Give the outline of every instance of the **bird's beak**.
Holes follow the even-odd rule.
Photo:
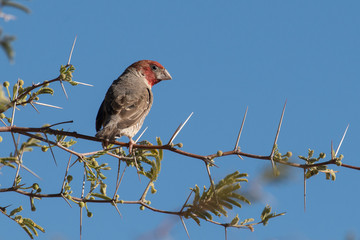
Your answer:
[[[160,77],[157,79],[162,80],[171,80],[172,78],[168,71],[165,69],[163,69],[163,70]]]

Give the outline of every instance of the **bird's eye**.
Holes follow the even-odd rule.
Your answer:
[[[157,70],[159,68],[155,65],[153,65],[151,66],[152,70]]]

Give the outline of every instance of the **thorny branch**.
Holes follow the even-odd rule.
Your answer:
[[[52,94],[53,90],[47,87],[50,83],[60,82],[66,96],[63,80],[73,85],[81,84],[90,85],[83,83],[72,81],[73,66],[69,64],[74,46],[73,45],[67,66],[61,66],[59,77],[42,83],[38,83],[26,88],[22,88],[23,81],[18,79],[12,98],[9,91],[9,83],[4,83],[10,99],[2,100],[0,91],[0,99],[7,104],[0,105],[0,119],[4,126],[0,128],[0,132],[11,134],[15,148],[14,154],[1,163],[12,166],[9,162],[14,161],[17,165],[17,172],[12,187],[0,188],[0,192],[13,192],[30,197],[31,207],[35,209],[34,199],[49,198],[63,198],[71,207],[71,201],[79,205],[81,213],[84,207],[89,217],[93,214],[88,210],[87,203],[111,203],[121,215],[117,205],[133,204],[140,205],[142,209],[146,208],[154,212],[175,215],[179,216],[186,232],[189,236],[184,220],[190,218],[200,224],[200,219],[224,227],[226,236],[228,227],[239,228],[246,228],[252,231],[254,225],[262,224],[266,225],[269,219],[283,214],[271,213],[271,208],[267,205],[261,215],[261,221],[255,223],[253,219],[246,219],[239,223],[238,215],[229,223],[221,223],[212,219],[212,213],[216,216],[227,215],[224,207],[230,209],[234,206],[241,207],[240,202],[250,203],[246,198],[235,191],[241,188],[239,182],[246,181],[247,174],[242,174],[237,172],[230,174],[216,184],[213,182],[209,167],[216,166],[215,161],[226,156],[236,156],[262,160],[271,161],[274,171],[277,164],[283,164],[292,167],[303,169],[304,173],[304,186],[306,186],[306,179],[320,172],[325,173],[328,179],[335,179],[335,171],[327,169],[327,165],[335,165],[360,171],[360,167],[341,163],[342,155],[337,157],[340,148],[348,128],[347,128],[335,152],[332,145],[330,159],[324,162],[325,154],[321,153],[317,159],[312,156],[314,152],[310,149],[307,157],[298,156],[306,163],[302,164],[288,161],[291,156],[290,152],[284,155],[279,154],[277,143],[284,114],[286,102],[283,109],[273,146],[270,155],[258,155],[244,152],[240,150],[239,143],[247,112],[246,110],[237,138],[234,150],[220,151],[206,155],[202,155],[181,150],[182,144],[173,144],[174,140],[192,115],[192,114],[177,128],[167,144],[162,144],[161,140],[157,138],[157,146],[144,141],[133,145],[134,153],[127,155],[121,147],[129,147],[129,143],[114,141],[109,142],[113,147],[85,153],[81,153],[69,148],[76,142],[72,140],[66,142],[64,137],[71,137],[88,141],[99,142],[104,140],[92,136],[53,128],[54,126],[70,122],[64,122],[38,128],[22,127],[13,125],[17,106],[24,106],[28,103],[54,107],[48,104],[39,103],[37,95],[48,93]],[[210,187],[201,194],[198,186],[194,187],[179,211],[167,211],[150,206],[150,201],[145,200],[149,190],[155,194],[154,184],[160,171],[161,162],[163,155],[163,150],[203,161],[206,167],[210,182]],[[57,147],[70,154],[60,193],[46,194],[42,193],[37,184],[27,187],[20,183],[21,179],[19,173],[20,167],[25,168],[22,164],[22,159],[27,147],[39,146],[39,142],[48,143],[42,147],[49,148],[56,164],[53,148]],[[144,175],[150,180],[140,197],[137,201],[120,200],[117,192],[127,167],[136,165],[138,174]],[[98,165],[96,158],[106,154],[118,159],[118,167],[115,191],[112,198],[106,194],[106,185],[103,181],[105,177],[100,170],[109,170],[106,164]],[[84,176],[81,197],[73,196],[70,184],[72,177],[69,173],[69,168],[76,163],[82,163],[84,167]],[[6,209],[0,206],[1,213],[19,223],[19,217],[14,215],[23,209],[14,209],[10,215],[6,214]],[[20,145],[15,139],[15,134],[31,137],[25,144]],[[22,226],[29,235],[29,229],[34,232],[34,228],[43,229],[32,222],[27,220],[30,225]],[[12,117],[5,119],[10,123],[9,127],[4,120],[5,116],[3,112],[13,107]],[[85,185],[89,181],[91,184],[89,192],[85,194]],[[126,163],[120,178],[120,162]],[[147,164],[151,167],[150,171],[145,171],[142,164]],[[76,160],[70,165],[72,155],[77,156]],[[195,196],[192,203],[188,203],[193,192]],[[47,135],[54,135],[56,140],[50,140]],[[80,220],[80,233],[82,230],[82,214]],[[94,190],[99,187],[101,193],[95,193]],[[36,88],[41,88],[38,92],[32,93]],[[306,194],[304,187],[304,203]]]
[[[148,145],[134,144],[133,147],[139,149],[161,149],[166,150],[183,155],[188,157],[202,160],[208,162],[213,159],[228,156],[235,155],[239,155],[245,157],[262,160],[267,160],[271,161],[271,156],[259,155],[248,153],[243,152],[238,149],[226,151],[221,154],[215,153],[207,155],[201,155],[184,151],[177,148],[172,145],[167,145],[169,144],[159,146],[157,145]],[[98,142],[102,142],[102,139],[87,135],[81,134],[74,132],[53,129],[46,127],[39,128],[35,128],[12,126],[8,126],[4,127],[0,127],[0,132],[6,132],[19,133],[27,136],[32,137],[47,143],[58,145],[57,143],[48,140],[44,138],[30,133],[43,133],[56,135],[73,137],[86,140]],[[275,162],[293,167],[305,169],[317,166],[333,164],[336,164],[336,160],[332,159],[320,163],[316,163],[312,165],[295,163],[282,161],[280,160],[274,159]],[[108,143],[124,147],[128,147],[129,143],[122,142],[116,141],[111,141]],[[59,145],[63,149],[79,157],[88,154],[86,153],[78,153]],[[346,164],[342,163],[341,167],[349,168],[357,170],[360,170],[360,167]],[[209,162],[213,164],[213,162]]]

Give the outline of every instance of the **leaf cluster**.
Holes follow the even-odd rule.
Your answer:
[[[275,161],[282,162],[288,162],[289,158],[292,157],[292,152],[288,151],[286,154],[282,154],[279,152],[278,145],[276,144],[274,144],[274,154],[273,158]]]
[[[59,79],[70,83],[70,84],[74,86],[78,85],[78,83],[72,80],[74,69],[75,71],[75,67],[72,65],[64,65],[66,66],[61,65],[60,70],[60,72]]]
[[[20,79],[19,81],[15,83],[12,87],[12,93],[10,93],[11,84],[8,82],[6,80],[3,84],[8,94],[8,98],[6,99],[3,93],[0,92],[0,113],[4,112],[10,108],[14,107],[14,103],[17,106],[25,106],[29,103],[32,104],[39,100],[39,96],[45,94],[49,94],[53,95],[54,91],[52,88],[48,87],[49,83],[46,81],[43,82],[37,91],[31,92],[37,88],[33,86],[24,87],[24,81]],[[11,122],[11,118],[7,118],[8,122]]]
[[[16,39],[15,36],[11,35],[6,35],[2,36],[2,30],[0,27],[0,45],[10,61],[12,61],[14,58],[15,53],[11,44]],[[19,3],[12,0],[0,0],[0,12],[2,13],[2,17],[6,20],[5,21],[11,20],[16,18],[12,15],[6,14],[1,10],[5,7],[10,7],[15,8],[22,11],[26,13],[30,13],[30,9],[23,5]]]
[[[335,181],[336,179],[336,173],[333,169],[329,169],[327,165],[316,165],[314,164],[319,163],[320,160],[325,158],[326,154],[322,152],[317,156],[319,157],[314,157],[314,150],[308,149],[308,154],[306,157],[302,156],[298,156],[300,160],[301,159],[305,161],[306,165],[315,165],[312,167],[307,168],[305,174],[305,178],[308,179],[318,174],[321,172],[325,173],[327,181],[328,180],[332,179],[331,180]],[[334,159],[336,162],[336,164],[341,164],[341,161],[343,157],[343,155],[338,156],[340,157]],[[334,152],[332,155],[335,156]]]
[[[185,206],[185,210],[182,215],[186,218],[191,218],[200,225],[200,219],[208,220],[212,220],[213,218],[212,214],[219,217],[223,215],[227,217],[227,209],[233,209],[234,206],[240,208],[242,207],[241,202],[251,204],[249,200],[244,196],[238,193],[238,191],[241,187],[239,182],[247,182],[247,174],[237,172],[227,175],[224,179],[220,180],[216,185],[209,186],[208,190],[205,186],[201,195],[200,188],[196,185],[192,190],[195,195],[192,203]]]
[[[12,35],[2,35],[2,30],[0,27],[0,45],[3,50],[7,56],[10,61],[12,61],[14,58],[15,53],[12,46],[12,42],[16,39],[16,37]]]
[[[15,150],[15,152],[10,154],[8,157],[1,157],[0,160],[0,164],[10,167],[15,169],[17,167],[12,163],[17,163],[22,155],[26,152],[30,152],[33,151],[33,147],[42,147],[39,144],[40,141],[34,138],[28,138],[27,141],[23,142],[20,147],[19,149]]]
[[[155,182],[157,179],[159,175],[161,168],[161,162],[163,158],[163,150],[161,149],[136,149],[134,157],[138,160],[139,160],[139,174],[141,174],[145,176],[150,179],[151,182]],[[147,145],[151,146],[153,145],[149,142],[147,141],[143,141],[139,143],[142,145]],[[141,163],[144,163],[150,166],[150,168],[147,172],[144,168]],[[160,138],[158,136],[156,139],[158,145],[161,146],[162,142]]]
[[[24,218],[20,215],[18,215],[23,209],[23,207],[22,206],[18,206],[20,207],[13,209],[8,215],[6,212],[6,208],[1,208],[0,211],[16,222],[28,235],[32,240],[34,238],[34,234],[36,236],[38,236],[38,234],[37,230],[41,230],[39,231],[44,232],[46,231],[39,225],[35,223],[32,219],[28,218]]]
[[[276,212],[271,213],[271,207],[268,205],[266,205],[266,206],[263,210],[261,214],[261,221],[262,219],[261,224],[262,222],[264,226],[268,224],[269,219],[280,216],[284,215],[285,213],[276,214]]]

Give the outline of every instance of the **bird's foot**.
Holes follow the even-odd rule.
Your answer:
[[[134,146],[136,142],[131,138],[130,139],[129,144],[128,149],[129,147],[129,154],[133,154],[133,144]]]
[[[103,149],[107,149],[109,145],[109,139],[103,139],[102,144]]]

